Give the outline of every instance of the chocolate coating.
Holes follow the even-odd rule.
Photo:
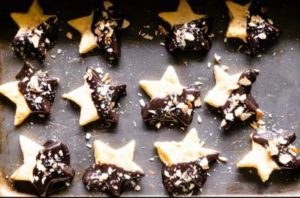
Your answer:
[[[121,168],[114,165],[102,164],[94,164],[88,168],[85,172],[82,179],[83,183],[88,190],[97,191],[103,192],[115,197],[119,197],[128,187],[135,188],[140,180],[145,174],[138,172],[133,172],[127,171]]]
[[[167,36],[166,41],[166,47],[170,52],[187,50],[188,51],[197,51],[208,52],[211,48],[211,41],[209,37],[208,38],[208,34],[210,31],[212,26],[211,19],[208,17],[204,17],[204,18],[180,25],[177,25],[172,28]]]
[[[209,169],[208,164],[218,158],[219,153],[215,155],[208,156],[205,158],[201,158],[196,161],[187,163],[181,163],[168,166],[163,165],[162,170],[162,180],[166,190],[170,196],[185,196],[196,195],[206,182],[208,170]],[[204,167],[202,160],[205,160]]]
[[[92,91],[91,95],[98,114],[100,118],[102,123],[109,126],[113,125],[117,123],[119,118],[119,114],[116,111],[117,105],[120,98],[126,96],[126,85],[121,83],[113,84],[110,81],[110,79],[104,79],[105,76],[102,75],[92,68],[88,68],[87,70],[87,74],[85,78],[87,83]]]
[[[46,72],[38,71],[36,72],[33,67],[28,63],[26,61],[20,73],[16,77],[19,81],[19,91],[23,94],[28,105],[34,114],[35,113],[47,115],[51,113],[51,108],[55,99],[56,89],[58,85],[58,78],[50,78]]]
[[[73,179],[75,172],[70,166],[70,154],[68,149],[66,145],[59,141],[49,140],[44,145],[44,149],[38,154],[37,158],[37,163],[33,171],[33,177],[34,179],[33,184],[39,196],[46,196],[62,188],[69,186]]]
[[[251,69],[249,69],[241,74],[238,85],[240,85],[238,89],[232,92],[232,93],[225,104],[221,108],[223,116],[223,120],[221,124],[222,128],[226,129],[230,128],[231,124],[238,120],[244,121],[247,120],[256,115],[259,106],[256,102],[254,98],[252,97],[251,92],[252,85],[256,80],[257,75],[259,74],[257,70]]]
[[[268,19],[266,14],[262,6],[261,1],[255,0],[254,0],[251,5],[249,9],[249,14],[247,18],[247,47],[250,54],[256,55],[260,53],[265,50],[277,40],[281,33],[277,25],[274,25],[272,21]]]
[[[300,167],[300,160],[297,154],[299,152],[297,148],[295,148],[292,144],[296,139],[296,135],[294,132],[284,131],[275,132],[267,131],[264,131],[260,132],[255,132],[252,136],[253,141],[269,149],[272,155],[273,160],[283,169],[299,169]]]
[[[58,21],[57,17],[51,17],[43,23],[31,30],[26,31],[16,35],[12,42],[12,48],[15,53],[16,54],[24,59],[32,58],[37,59],[43,62],[45,60],[47,52],[50,49],[55,45],[57,39],[58,29]]]
[[[186,127],[191,123],[193,117],[193,113],[196,106],[195,102],[200,100],[200,90],[196,88],[184,88],[180,95],[174,94],[161,98],[155,98],[151,99],[149,103],[145,105],[142,109],[142,116],[146,124],[153,126],[157,126],[158,123],[165,124],[169,123],[170,124],[178,124],[179,126]]]
[[[126,20],[128,21],[127,17],[123,14],[115,10],[114,6],[112,5],[106,9],[103,5],[103,9],[99,17],[94,26],[93,32],[97,38],[97,42],[98,46],[104,53],[108,60],[113,61],[119,60],[121,52],[119,39],[120,31],[128,27],[124,27],[123,25]]]

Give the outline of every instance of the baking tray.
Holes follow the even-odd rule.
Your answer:
[[[151,40],[147,40],[139,35],[140,30],[154,36],[158,23],[157,13],[161,11],[175,10],[177,6],[177,0],[151,0],[146,1],[130,0],[119,0],[122,11],[130,15],[133,20],[131,27],[122,34],[122,55],[118,65],[109,65],[99,53],[92,53],[86,56],[78,55],[79,34],[66,25],[66,20],[89,14],[96,2],[89,0],[74,0],[70,1],[62,0],[42,0],[41,4],[46,13],[56,13],[62,22],[58,43],[49,53],[45,65],[35,64],[38,68],[49,70],[50,75],[59,77],[61,79],[51,117],[43,121],[39,121],[33,116],[19,127],[14,127],[13,122],[15,106],[1,96],[0,168],[5,182],[10,183],[5,177],[10,175],[22,162],[22,156],[19,144],[19,135],[25,135],[43,144],[47,139],[56,138],[61,140],[67,144],[71,152],[71,159],[72,165],[76,171],[76,175],[70,188],[55,195],[60,196],[82,196],[97,195],[86,191],[81,181],[83,171],[94,162],[93,151],[86,147],[85,133],[89,132],[93,134],[90,143],[96,139],[100,139],[115,147],[125,144],[133,138],[137,142],[135,160],[145,170],[146,174],[141,183],[143,189],[139,192],[127,192],[122,195],[142,196],[149,195],[167,195],[162,185],[160,171],[161,163],[153,147],[154,142],[160,140],[181,140],[187,132],[173,128],[164,128],[157,131],[146,127],[141,119],[139,100],[143,97],[145,101],[149,100],[138,86],[138,81],[142,79],[159,79],[168,65],[173,65],[178,73],[181,81],[186,86],[196,81],[202,81],[202,98],[214,84],[212,69],[207,67],[207,63],[213,60],[215,52],[222,57],[222,63],[230,66],[230,72],[242,71],[248,68],[258,68],[261,72],[253,88],[253,94],[260,106],[265,111],[267,125],[271,128],[281,128],[293,130],[300,136],[300,67],[300,11],[300,0],[273,0],[269,2],[269,15],[282,29],[283,33],[278,42],[261,56],[251,57],[238,52],[231,46],[226,45],[223,41],[228,19],[227,10],[223,1],[217,0],[194,0],[190,2],[195,10],[209,15],[214,18],[213,39],[213,47],[207,55],[200,55],[196,53],[183,53],[172,57],[160,43],[164,40],[158,36]],[[203,104],[202,108],[196,110],[193,122],[189,128],[196,128],[201,139],[205,141],[207,146],[218,150],[229,159],[227,164],[214,164],[201,195],[299,195],[300,191],[300,173],[296,171],[284,171],[274,173],[267,184],[261,183],[255,171],[245,170],[238,170],[235,165],[251,148],[249,134],[253,131],[250,127],[243,125],[238,125],[225,132],[218,130],[221,119],[220,115]],[[127,96],[121,100],[122,112],[119,123],[114,129],[101,129],[95,124],[82,128],[78,125],[79,109],[61,98],[62,94],[82,85],[85,69],[89,66],[100,66],[112,75],[113,79],[128,84]],[[26,11],[31,2],[18,0],[0,0],[0,49],[1,83],[12,81],[23,64],[22,60],[16,58],[10,48],[10,42],[17,31],[17,27],[9,17],[9,11]],[[73,37],[72,41],[66,38],[66,32],[72,32]],[[203,120],[201,124],[196,123],[198,113]],[[56,53],[58,49],[62,50],[61,54]],[[49,55],[56,55],[55,60]],[[300,144],[298,139],[296,143]]]

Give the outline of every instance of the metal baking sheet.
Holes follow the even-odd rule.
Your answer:
[[[70,188],[55,195],[64,196],[74,196],[97,195],[86,191],[81,181],[83,171],[94,162],[93,151],[86,147],[85,132],[91,132],[93,137],[89,143],[96,139],[100,139],[115,147],[122,145],[134,138],[137,143],[135,157],[136,162],[145,170],[146,174],[141,183],[143,189],[139,192],[127,192],[123,194],[136,196],[149,195],[167,195],[162,185],[160,172],[161,164],[152,144],[158,140],[179,140],[183,138],[186,132],[173,128],[164,128],[158,131],[147,128],[141,120],[139,99],[149,100],[138,86],[138,81],[142,79],[159,79],[168,65],[173,65],[177,72],[183,85],[189,85],[196,81],[202,81],[202,97],[214,84],[212,69],[207,67],[207,63],[213,60],[215,52],[222,57],[222,63],[230,66],[230,72],[238,72],[250,68],[258,68],[261,72],[253,88],[253,94],[260,106],[265,112],[267,125],[271,128],[281,128],[293,130],[300,136],[300,68],[300,24],[300,2],[296,0],[277,0],[269,1],[269,16],[279,25],[283,31],[280,41],[259,57],[250,57],[238,52],[231,46],[226,45],[223,41],[228,19],[227,11],[224,2],[219,0],[194,0],[190,1],[195,11],[207,14],[214,18],[213,39],[213,47],[207,55],[202,56],[196,53],[186,53],[174,56],[168,53],[164,47],[160,45],[162,38],[156,37],[152,40],[146,40],[138,35],[140,31],[154,35],[158,24],[157,13],[161,11],[175,10],[177,6],[177,0],[153,0],[149,1],[127,0],[120,0],[119,4],[123,11],[129,14],[133,20],[131,27],[122,34],[122,56],[118,65],[109,65],[98,52],[83,56],[78,55],[79,34],[66,25],[66,20],[88,14],[96,3],[90,0],[59,1],[55,0],[43,0],[41,3],[46,13],[57,13],[62,22],[61,29],[57,45],[50,51],[45,65],[36,64],[38,68],[47,69],[52,76],[56,76],[61,79],[53,109],[50,119],[41,121],[33,117],[29,119],[19,127],[13,127],[13,121],[15,109],[14,105],[5,98],[1,97],[0,167],[5,181],[11,183],[4,177],[10,175],[22,162],[22,157],[19,145],[19,135],[23,134],[41,143],[51,138],[56,138],[65,142],[70,149],[72,165],[76,171],[76,176]],[[253,129],[244,125],[239,125],[226,132],[222,132],[218,129],[221,120],[220,115],[203,104],[201,109],[196,110],[193,122],[189,129],[195,127],[198,131],[200,138],[205,141],[207,146],[218,150],[229,159],[227,164],[214,164],[201,195],[239,195],[243,194],[254,195],[300,195],[300,176],[299,171],[283,171],[274,173],[267,184],[262,184],[254,171],[246,170],[238,170],[235,165],[251,148],[249,136]],[[122,112],[119,123],[115,129],[101,129],[95,124],[82,128],[78,126],[79,108],[62,99],[61,95],[83,84],[82,77],[87,66],[101,67],[112,75],[114,80],[127,83],[127,96],[121,100]],[[17,27],[9,17],[8,13],[12,11],[26,11],[31,2],[18,0],[0,0],[0,49],[1,83],[12,81],[23,64],[22,60],[15,57],[10,48],[10,42],[17,31]],[[66,38],[66,32],[72,32],[73,37],[72,41]],[[196,123],[198,113],[203,120],[201,124]],[[58,49],[62,50],[61,54],[56,53]],[[299,138],[296,143],[300,144]],[[55,55],[55,59],[50,56]],[[139,93],[143,94],[142,98]]]

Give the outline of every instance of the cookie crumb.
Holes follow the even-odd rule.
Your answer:
[[[151,162],[155,161],[154,157],[150,158],[149,159],[150,163]]]
[[[211,62],[208,62],[207,67],[208,68],[210,69],[212,64]]]
[[[221,55],[220,57],[219,55],[215,53],[214,56],[214,60],[218,63],[220,63],[221,59]]]
[[[272,118],[273,117],[271,113],[269,113],[268,116],[271,120]]]
[[[225,157],[221,156],[219,156],[218,159],[220,162],[225,163],[229,160]]]
[[[141,189],[142,188],[138,185],[137,184],[134,188],[135,191],[140,191]]]
[[[71,40],[73,37],[72,33],[71,32],[67,32],[66,37]]]
[[[197,119],[197,123],[200,124],[202,123],[202,119],[200,115],[198,115]]]
[[[215,37],[214,33],[212,33],[207,36],[210,38],[214,38]]]
[[[149,40],[153,40],[154,37],[148,34],[143,34],[145,35],[142,35],[144,39]]]
[[[137,124],[134,120],[133,123],[134,127],[137,127]]]
[[[85,139],[87,140],[87,141],[91,139],[91,133],[86,133]]]
[[[146,106],[145,105],[145,103],[143,99],[140,99],[139,102],[142,107]]]

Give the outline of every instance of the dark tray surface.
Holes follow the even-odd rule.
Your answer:
[[[44,67],[51,75],[59,77],[61,80],[51,118],[45,121],[38,122],[35,118],[31,118],[18,128],[12,126],[15,108],[11,103],[1,97],[2,121],[2,130],[0,134],[0,154],[1,168],[5,176],[10,175],[22,162],[22,157],[19,145],[19,135],[22,134],[30,137],[41,143],[51,138],[57,138],[67,143],[72,154],[72,164],[77,173],[72,185],[68,190],[61,192],[57,195],[93,195],[84,189],[81,180],[84,169],[94,162],[93,150],[86,148],[85,132],[91,132],[93,137],[89,143],[98,138],[116,147],[123,145],[132,139],[136,140],[137,144],[135,157],[136,161],[145,171],[147,175],[142,181],[142,192],[129,192],[124,195],[165,195],[160,173],[161,163],[153,147],[153,143],[158,140],[181,140],[186,133],[179,130],[165,128],[158,131],[148,129],[141,119],[138,93],[143,93],[138,87],[138,81],[142,79],[159,79],[168,65],[173,65],[178,73],[181,81],[186,86],[200,80],[203,84],[202,89],[202,97],[214,84],[213,71],[207,67],[207,62],[212,61],[215,53],[221,55],[224,64],[230,66],[230,71],[234,73],[249,68],[258,68],[261,72],[253,88],[253,94],[261,107],[266,113],[266,120],[270,128],[281,128],[294,130],[300,136],[299,124],[300,112],[300,72],[299,68],[300,56],[300,14],[299,10],[300,2],[296,0],[270,1],[269,10],[270,18],[280,25],[284,33],[277,44],[260,57],[249,57],[236,51],[223,43],[224,35],[228,21],[227,13],[223,1],[216,0],[192,1],[195,9],[214,17],[214,29],[213,48],[205,57],[197,54],[185,54],[173,58],[159,43],[163,40],[156,37],[153,41],[146,40],[138,35],[138,31],[148,32],[153,35],[158,24],[157,15],[159,11],[176,9],[177,1],[163,0],[142,1],[132,0],[120,1],[123,11],[129,14],[133,19],[132,26],[122,35],[122,58],[117,66],[109,66],[103,58],[95,53],[81,58],[78,53],[79,34],[66,25],[65,20],[89,14],[93,5],[91,0],[83,1],[56,1],[44,0],[42,4],[47,13],[57,13],[63,21],[62,29],[57,45],[50,51]],[[265,184],[261,183],[255,172],[246,170],[242,171],[238,170],[235,165],[251,148],[249,138],[252,128],[239,125],[224,133],[218,129],[221,117],[204,105],[201,109],[196,110],[193,122],[189,128],[196,127],[200,138],[205,141],[207,146],[218,150],[230,160],[227,164],[215,164],[203,189],[202,195],[248,194],[288,194],[293,195],[300,194],[300,174],[296,172],[278,172],[272,175],[269,183]],[[62,94],[80,86],[83,82],[82,77],[87,66],[100,66],[112,75],[113,79],[128,84],[128,94],[121,102],[124,115],[120,115],[120,121],[117,127],[111,130],[101,130],[95,125],[84,128],[78,126],[79,110],[68,102],[61,99]],[[22,66],[22,61],[16,58],[10,49],[9,43],[17,31],[17,27],[9,18],[7,13],[13,10],[20,11],[29,6],[30,1],[1,1],[0,14],[0,62],[2,70],[2,83],[14,80],[14,76]],[[74,35],[73,40],[68,40],[65,35],[70,31]],[[199,113],[203,121],[201,125],[196,122]],[[62,54],[57,54],[57,49],[62,49]],[[143,27],[150,24],[150,30]],[[147,97],[143,94],[143,99],[147,101]],[[56,55],[55,60],[49,55]],[[155,157],[153,162],[148,159]]]

